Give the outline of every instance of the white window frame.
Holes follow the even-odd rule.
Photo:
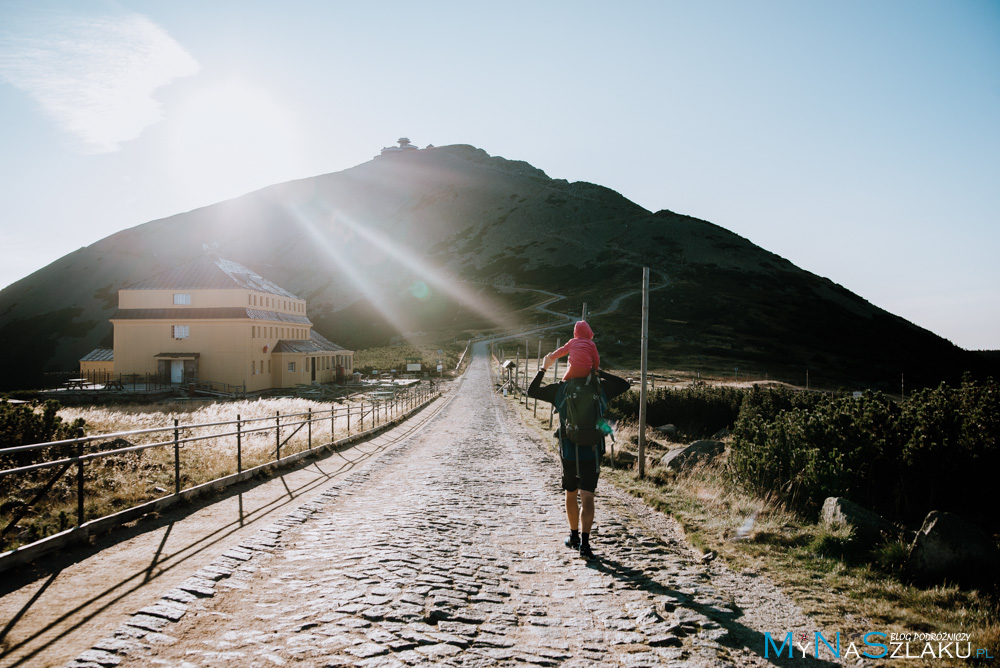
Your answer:
[[[191,294],[187,293],[173,293],[173,305],[191,305]]]
[[[177,339],[185,339],[190,338],[190,325],[172,325],[171,330],[172,338]]]
[[[294,361],[290,361],[289,363],[288,361],[288,372],[293,373],[295,372],[295,363]]]

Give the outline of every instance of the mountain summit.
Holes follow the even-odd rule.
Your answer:
[[[311,317],[321,335],[355,349],[383,344],[394,336],[419,331],[439,340],[467,337],[475,331],[533,321],[530,303],[542,300],[531,289],[563,294],[566,313],[578,313],[584,300],[595,314],[614,305],[615,312],[592,318],[603,358],[609,366],[634,364],[638,351],[640,267],[650,266],[656,290],[651,295],[650,353],[654,364],[670,367],[752,371],[794,381],[812,369],[815,377],[845,384],[897,383],[902,373],[915,384],[930,383],[983,367],[981,358],[872,305],[829,280],[814,275],[716,225],[668,211],[650,212],[611,190],[595,184],[554,179],[525,162],[496,157],[466,144],[418,149],[409,144],[406,150],[385,151],[373,160],[343,171],[276,185],[227,201],[124,230],[70,254],[0,291],[0,340],[13,362],[1,381],[6,388],[34,386],[46,371],[70,371],[93,348],[109,344],[118,290],[214,249],[308,301]]]

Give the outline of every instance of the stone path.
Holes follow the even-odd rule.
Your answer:
[[[333,484],[311,502],[229,550],[69,665],[176,666],[402,666],[425,665],[480,666],[737,665],[764,663],[750,647],[760,634],[743,627],[732,596],[712,586],[708,569],[678,537],[655,536],[636,521],[628,502],[599,490],[594,546],[600,560],[588,563],[562,544],[566,531],[556,461],[492,393],[485,358],[480,353],[448,405],[428,428],[382,456],[379,463]]]

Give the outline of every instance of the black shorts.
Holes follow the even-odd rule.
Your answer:
[[[579,459],[579,470],[577,460],[561,458],[563,471],[562,486],[565,491],[572,492],[579,489],[593,493],[596,489],[599,475],[599,459]]]

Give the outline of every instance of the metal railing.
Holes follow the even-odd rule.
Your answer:
[[[116,390],[134,392],[167,390],[178,387],[178,384],[171,383],[169,378],[160,374],[142,373],[117,374],[99,370],[89,370],[79,375],[74,372],[62,372],[46,374],[46,381],[44,389],[91,391],[105,390],[110,391]]]
[[[187,376],[184,376],[180,382],[172,382],[168,375],[145,373],[114,374],[103,370],[88,370],[79,374],[72,372],[46,373],[45,389],[74,390],[89,392],[115,391],[136,392],[147,392],[167,390],[177,390],[209,395],[232,396],[245,396],[247,392],[245,383],[237,385]]]
[[[31,489],[35,496],[26,503],[5,503],[5,524],[0,530],[0,546],[9,543],[7,537],[23,518],[43,504],[59,480],[74,470],[76,528],[104,516],[87,510],[88,492],[94,497],[100,482],[99,472],[91,475],[91,490],[87,488],[87,468],[100,460],[134,454],[137,462],[145,451],[160,449],[171,453],[173,496],[180,495],[184,490],[232,476],[232,472],[210,479],[198,480],[196,463],[189,463],[186,471],[182,455],[187,446],[200,442],[213,443],[219,451],[235,444],[234,460],[231,465],[237,475],[288,459],[319,447],[334,447],[377,429],[423,406],[436,396],[434,383],[423,383],[345,405],[332,405],[329,410],[304,412],[245,419],[238,413],[235,420],[183,425],[175,418],[170,426],[111,433],[0,449],[0,463],[14,463],[13,467],[0,470],[0,497],[8,497],[13,490]],[[248,468],[245,459],[248,441],[254,441],[252,466]],[[273,443],[262,450],[268,455],[260,462],[261,440],[267,440],[273,432]],[[151,437],[154,442],[133,444],[129,441]],[[48,480],[42,481],[39,476],[50,470],[56,471]],[[150,495],[135,506],[141,506],[157,497]],[[54,456],[43,461],[31,461],[35,456]],[[319,438],[328,428],[329,438],[320,443]],[[156,488],[161,496],[170,496],[166,489]],[[304,430],[303,436],[292,442]]]

